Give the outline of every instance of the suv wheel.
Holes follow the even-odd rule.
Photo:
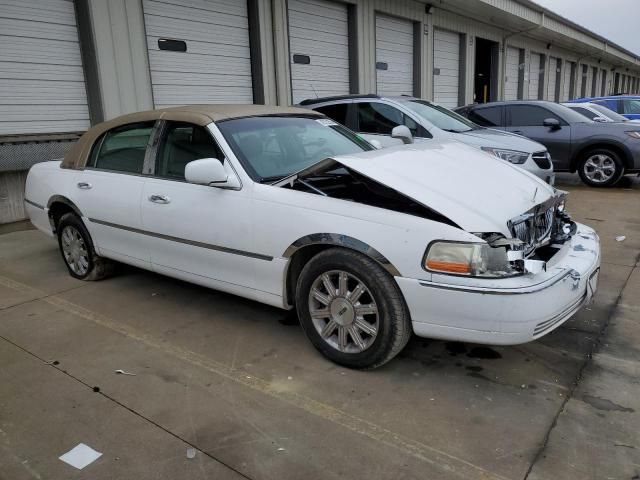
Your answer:
[[[76,215],[72,213],[67,213],[61,217],[56,228],[58,235],[58,242],[63,259],[71,276],[78,279],[90,281],[95,280],[99,280],[108,276],[113,272],[115,266],[113,262],[97,255],[94,250],[93,243],[89,234],[81,219]]]
[[[578,172],[583,182],[588,185],[594,187],[607,187],[612,186],[618,182],[624,174],[624,164],[617,154],[611,150],[607,149],[596,149],[585,153],[579,164]]]
[[[328,358],[341,365],[352,368],[375,368],[392,359],[407,343],[411,334],[409,313],[401,293],[395,281],[380,265],[365,255],[341,248],[332,248],[319,253],[305,265],[298,280],[296,292],[296,305],[302,326],[306,334],[315,347]]]

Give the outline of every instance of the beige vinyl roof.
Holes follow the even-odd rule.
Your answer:
[[[145,111],[124,115],[97,125],[89,129],[74,145],[66,154],[61,165],[64,168],[82,169],[86,166],[91,149],[94,143],[102,134],[111,129],[120,126],[133,123],[155,121],[160,119],[193,123],[200,126],[204,126],[213,122],[217,122],[235,118],[258,116],[287,115],[308,115],[322,117],[320,113],[308,109],[295,107],[280,107],[257,105],[209,104],[203,105],[192,105],[175,107]]]

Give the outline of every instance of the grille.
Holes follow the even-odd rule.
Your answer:
[[[532,158],[539,168],[544,169],[548,169],[551,167],[551,163],[548,156],[547,152],[537,152],[532,154]]]
[[[525,215],[512,223],[512,231],[513,235],[525,244],[525,251],[528,253],[533,250],[536,246],[544,241],[552,231],[554,219],[554,206],[536,214],[531,214]]]

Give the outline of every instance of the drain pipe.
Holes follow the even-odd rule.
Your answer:
[[[514,37],[518,35],[528,33],[539,29],[543,27],[545,17],[545,13],[541,11],[541,16],[540,23],[534,27],[527,29],[510,33],[506,35],[503,35],[502,40],[503,58],[501,72],[501,89],[500,100],[504,101],[505,91],[506,64],[507,52],[507,47],[506,43],[507,39]]]

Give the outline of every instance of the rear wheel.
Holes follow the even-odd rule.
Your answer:
[[[304,267],[298,280],[296,295],[296,304],[302,326],[309,339],[319,351],[334,362],[352,368],[374,368],[387,362],[400,352],[410,338],[411,332],[409,313],[401,293],[395,281],[379,264],[362,254],[341,248],[333,248],[317,254]]]
[[[58,242],[62,256],[70,274],[75,278],[88,281],[99,280],[108,276],[114,271],[114,263],[109,260],[97,255],[94,249],[90,235],[80,218],[73,213],[67,213],[61,217],[57,225],[56,229],[58,233]]]
[[[618,154],[608,149],[595,149],[584,154],[583,158],[580,162],[578,171],[581,178],[584,183],[590,186],[597,187],[607,187],[612,186],[618,182],[624,174],[624,165]]]

